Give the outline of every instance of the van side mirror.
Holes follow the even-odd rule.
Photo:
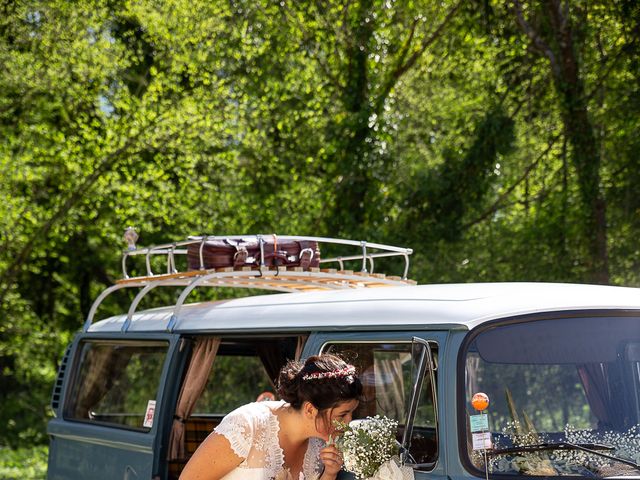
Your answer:
[[[415,464],[409,453],[411,445],[411,441],[415,417],[420,398],[420,394],[423,387],[425,375],[429,375],[434,405],[435,419],[435,424],[438,425],[438,415],[436,386],[434,373],[436,366],[434,362],[434,356],[429,342],[419,337],[412,337],[412,365],[417,365],[413,379],[413,387],[411,397],[404,424],[405,428],[403,434],[402,444],[400,448],[400,454],[402,465],[409,464]]]

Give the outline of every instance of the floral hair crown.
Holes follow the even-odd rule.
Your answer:
[[[338,370],[322,372],[316,372],[303,375],[302,378],[304,380],[315,380],[319,379],[330,378],[347,377],[355,375],[356,371],[355,366],[348,366]]]

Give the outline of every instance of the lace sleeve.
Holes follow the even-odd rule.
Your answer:
[[[249,410],[244,406],[229,413],[213,431],[222,435],[228,439],[234,452],[243,459],[246,459],[252,446],[254,435],[254,424],[252,416]]]
[[[304,458],[303,468],[305,479],[315,479],[319,478],[324,468],[324,466],[319,457],[320,451],[325,445],[324,441],[318,438],[313,437],[309,439],[307,451]]]

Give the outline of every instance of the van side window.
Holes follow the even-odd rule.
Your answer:
[[[398,441],[401,441],[407,409],[411,398],[413,385],[412,375],[417,367],[412,358],[412,345],[408,343],[357,343],[337,343],[326,345],[322,352],[336,354],[355,365],[359,372],[364,389],[364,397],[355,413],[353,418],[360,418],[377,415],[385,416],[397,420],[399,425]],[[428,375],[424,380],[414,424],[410,453],[417,464],[433,464],[438,457],[437,429],[432,391]],[[434,361],[437,354],[434,350]]]
[[[250,354],[234,355],[229,355],[230,349],[223,345],[216,359],[207,383],[207,387],[198,400],[193,413],[195,415],[206,414],[223,415],[242,405],[256,401],[261,392],[275,392],[274,386],[259,357]]]
[[[168,342],[100,342],[86,341],[81,345],[79,350],[77,374],[73,380],[64,410],[65,418],[84,421],[109,424],[148,431],[153,424],[155,404],[163,366],[168,348]]]

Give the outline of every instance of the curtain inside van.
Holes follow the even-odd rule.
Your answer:
[[[195,342],[191,359],[178,401],[170,438],[168,460],[183,458],[185,456],[184,435],[184,422],[190,415],[194,407],[197,400],[203,392],[221,341],[220,337],[214,337],[210,338],[198,338]]]
[[[630,428],[633,424],[629,414],[634,406],[625,404],[625,395],[610,386],[616,383],[614,377],[618,366],[614,364],[593,363],[577,365],[578,373],[583,386],[584,392],[592,412],[598,420],[598,427],[603,430],[616,430],[621,431]]]
[[[261,360],[264,368],[272,382],[272,387],[276,388],[280,371],[290,358],[290,352],[288,348],[284,348],[287,344],[289,339],[285,339],[281,344],[265,343],[257,344],[256,349],[257,353]],[[308,335],[300,335],[295,339],[296,344],[294,360],[299,361]]]

